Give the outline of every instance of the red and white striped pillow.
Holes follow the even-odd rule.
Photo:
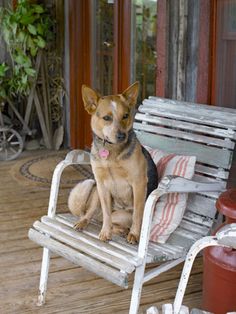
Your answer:
[[[156,242],[161,243],[165,243],[173,231],[177,228],[181,221],[187,204],[188,193],[169,193],[171,194],[163,195],[158,201],[154,213],[151,227],[150,240]],[[185,156],[173,154],[168,154],[164,152],[157,149],[153,149],[146,147],[153,159],[157,167],[158,175],[160,180],[167,175],[175,175],[190,179],[193,177],[196,160],[196,156]]]

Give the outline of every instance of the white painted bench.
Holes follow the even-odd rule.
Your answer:
[[[36,221],[29,231],[29,238],[44,247],[40,284],[39,304],[43,304],[45,300],[50,256],[50,250],[120,286],[127,288],[129,274],[135,272],[134,283],[129,314],[137,314],[141,295],[142,285],[156,276],[182,262],[192,244],[199,239],[209,234],[216,217],[215,201],[221,191],[225,188],[231,164],[236,136],[236,114],[234,110],[175,101],[153,97],[144,100],[139,108],[134,126],[138,137],[143,144],[172,153],[193,155],[197,157],[196,173],[192,181],[176,177],[165,177],[160,183],[157,190],[151,193],[146,202],[139,245],[130,245],[123,238],[115,236],[108,244],[99,241],[98,236],[101,226],[97,223],[91,223],[85,231],[81,232],[73,230],[73,224],[77,219],[70,214],[56,214],[60,177],[64,168],[72,164],[89,164],[89,153],[80,150],[70,151],[64,161],[59,163],[54,172],[47,216],[42,217],[40,221]],[[161,195],[172,192],[190,192],[187,209],[180,225],[165,244],[155,244],[149,241],[150,225],[155,202]],[[163,262],[160,266],[145,273],[146,263]]]

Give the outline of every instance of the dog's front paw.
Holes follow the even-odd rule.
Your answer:
[[[139,235],[135,234],[131,232],[130,231],[127,237],[127,242],[131,244],[137,244],[139,240]]]
[[[81,219],[81,220],[76,223],[73,227],[73,229],[78,230],[82,230],[87,227],[87,226],[89,223],[88,219],[84,218]]]
[[[111,230],[107,230],[106,228],[106,230],[102,229],[99,235],[99,239],[104,242],[111,240],[112,236],[112,234]]]

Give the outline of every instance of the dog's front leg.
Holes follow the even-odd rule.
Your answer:
[[[109,191],[106,188],[103,183],[99,182],[98,181],[97,187],[100,200],[102,209],[103,217],[103,223],[101,231],[99,235],[99,239],[103,241],[106,241],[111,240],[112,234],[112,221],[111,216],[112,212],[111,203],[111,195]]]
[[[134,201],[133,205],[134,205],[132,221],[132,225],[131,226],[130,231],[127,237],[127,241],[132,244],[138,243],[139,239],[140,233],[143,215],[145,203],[147,187],[147,183],[145,182],[141,182],[138,184],[133,185],[133,193]]]

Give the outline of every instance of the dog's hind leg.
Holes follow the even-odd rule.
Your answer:
[[[89,179],[84,181],[77,184],[72,190],[69,196],[68,201],[68,206],[73,215],[79,216],[80,220],[74,225],[74,229],[82,230],[84,228],[88,225],[91,219],[95,213],[97,209],[101,208],[97,190],[96,183],[93,179]]]
[[[92,189],[87,202],[86,207],[87,207],[85,215],[81,217],[81,219],[74,225],[74,229],[77,230],[81,230],[87,227],[92,218],[95,214],[97,210],[100,210],[101,213],[101,208],[100,201],[98,195],[97,188],[95,185]]]
[[[69,195],[68,202],[68,206],[73,215],[80,216],[85,214],[86,210],[86,205],[92,189],[95,185],[95,180],[89,179],[78,183],[71,191]]]
[[[130,211],[126,210],[122,210],[118,209],[119,210],[114,210],[112,213],[112,233],[115,234],[123,236],[127,236],[128,233],[132,224],[132,214]]]

